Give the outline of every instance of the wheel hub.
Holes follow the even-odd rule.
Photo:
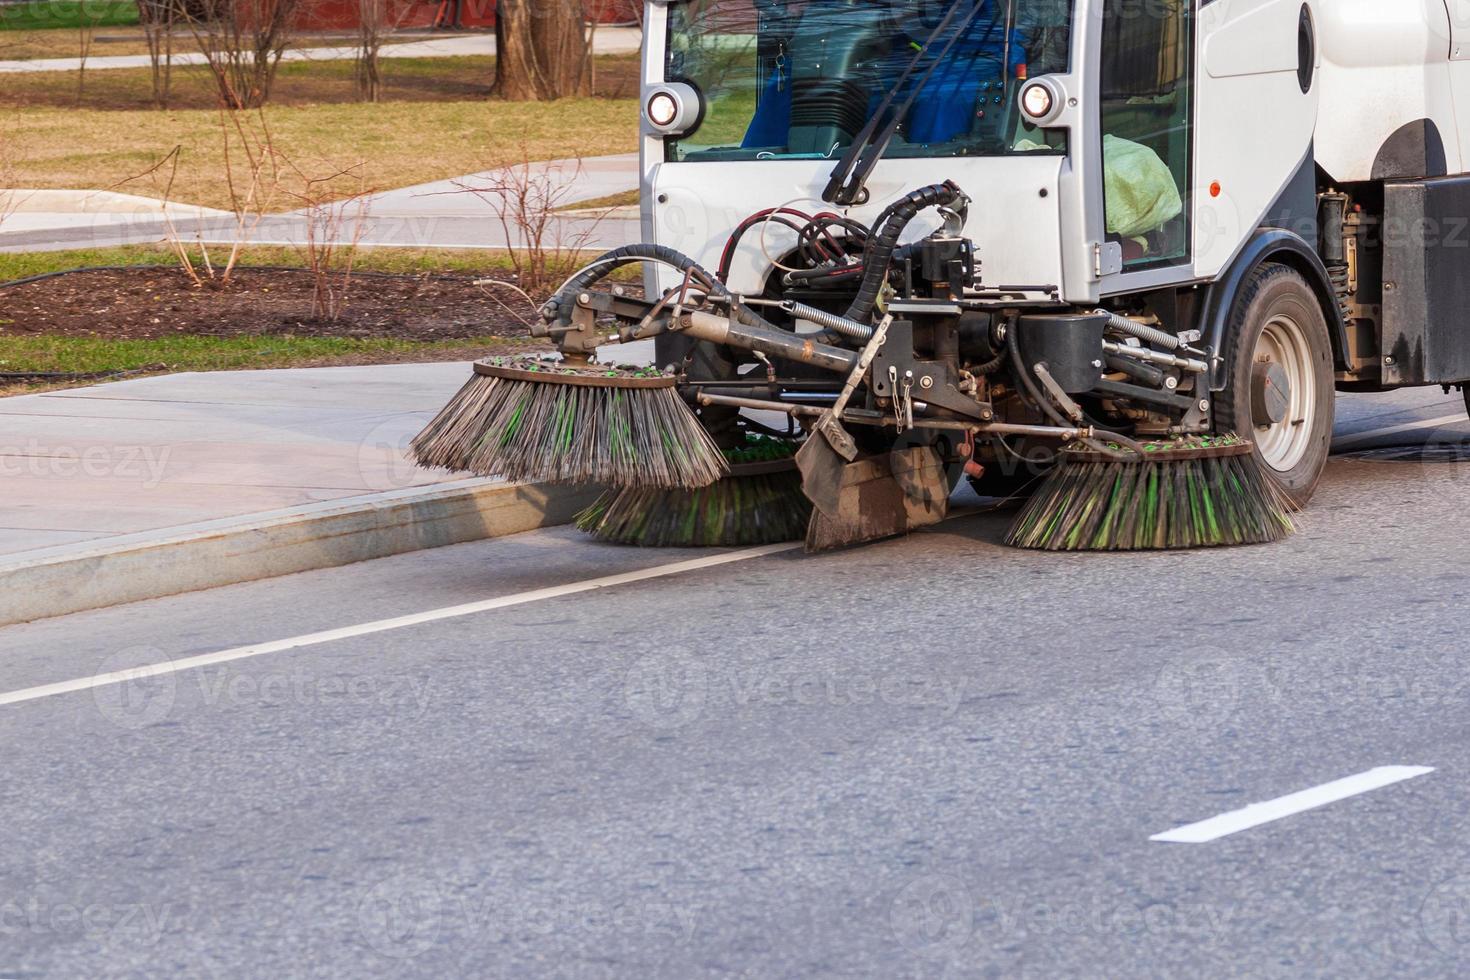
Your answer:
[[[1286,418],[1291,400],[1291,382],[1286,370],[1278,363],[1269,360],[1256,362],[1252,370],[1251,389],[1252,419],[1255,426],[1271,426]]]
[[[1255,346],[1250,381],[1250,408],[1254,430],[1252,437],[1264,463],[1280,473],[1295,467],[1306,453],[1313,437],[1313,423],[1317,410],[1313,363],[1310,345],[1300,324],[1292,316],[1278,312],[1265,324]]]

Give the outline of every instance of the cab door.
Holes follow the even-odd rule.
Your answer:
[[[1470,0],[1445,0],[1450,18],[1450,60],[1455,61],[1470,61]]]

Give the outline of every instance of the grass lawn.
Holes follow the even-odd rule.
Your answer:
[[[100,27],[124,25],[136,25],[139,21],[138,9],[134,0],[28,0],[21,3],[0,5],[0,31],[37,31],[68,28],[75,29],[84,24]]]
[[[579,201],[559,207],[557,211],[572,211],[605,210],[639,204],[641,192],[637,189],[630,190],[583,201]]]
[[[150,69],[89,70],[79,105],[76,72],[42,72],[4,75],[0,90],[0,109],[18,109],[44,107],[114,110],[153,109]],[[458,56],[441,58],[384,58],[381,64],[385,83],[384,102],[436,102],[489,99],[494,75],[494,56]],[[354,61],[346,60],[285,62],[280,66],[269,104],[274,107],[295,107],[333,103],[359,103],[354,78]],[[638,94],[638,57],[622,55],[595,58],[596,96],[613,99],[636,99]],[[204,66],[174,66],[170,109],[214,109],[218,103],[217,92]],[[99,41],[93,55],[107,53]],[[75,57],[75,51],[67,51],[55,56]],[[0,45],[6,44],[7,36],[0,32]]]
[[[366,189],[389,189],[471,173],[522,161],[628,152],[636,150],[639,108],[637,100],[571,99],[550,103],[509,103],[490,100],[428,103],[400,102],[275,106],[265,113],[277,150],[309,176],[322,177],[353,167]],[[26,108],[0,115],[14,173],[11,178],[18,187],[111,189],[153,197],[164,197],[169,175],[159,171],[142,177],[179,146],[178,169],[170,195],[171,200],[227,209],[230,200],[225,181],[225,148],[219,112],[208,110],[132,111]],[[283,197],[266,204],[266,209],[288,210],[299,205]]]
[[[75,58],[79,57],[79,33],[76,28],[27,31],[0,31],[0,60]],[[95,34],[89,58],[117,55],[139,55],[148,53],[140,28],[124,26],[99,29]]]

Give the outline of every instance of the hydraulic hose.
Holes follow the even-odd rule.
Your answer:
[[[907,225],[919,212],[929,207],[951,205],[964,198],[963,192],[951,180],[939,184],[929,185],[916,190],[890,205],[878,216],[864,256],[864,272],[857,296],[844,314],[847,319],[865,322],[870,319],[880,291],[888,276],[890,263],[900,236]]]
[[[548,320],[560,319],[563,310],[570,310],[580,293],[621,266],[647,261],[663,263],[681,272],[688,273],[711,295],[727,303],[736,323],[752,328],[753,334],[768,340],[774,334],[787,339],[793,336],[765,319],[749,307],[736,301],[734,295],[717,279],[690,257],[667,246],[648,243],[638,243],[618,248],[606,253],[572,276],[542,308],[542,316]],[[798,360],[806,360],[800,349],[806,337],[789,350],[765,351]],[[838,350],[832,355],[835,363],[846,364],[849,352]],[[729,340],[737,340],[744,335],[735,331]]]
[[[701,287],[711,294],[722,298],[729,297],[730,293],[716,277],[688,256],[670,247],[651,243],[635,243],[606,252],[569,278],[547,302],[542,308],[542,314],[547,320],[558,319],[569,298],[574,301],[576,296],[620,267],[645,261],[654,261],[668,265],[680,272],[692,274]]]

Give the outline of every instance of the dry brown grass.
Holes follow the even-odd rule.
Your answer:
[[[572,99],[551,103],[462,102],[353,104],[278,107],[266,110],[277,147],[295,161],[344,167],[363,161],[361,180],[376,188],[399,187],[476,172],[530,158],[545,159],[627,152],[636,148],[638,113],[637,100]],[[14,123],[10,145],[16,183],[21,187],[114,189],[160,197],[156,179],[127,180],[154,167],[175,148],[180,147],[171,200],[229,209],[218,113],[204,110],[95,111],[71,109],[31,108],[8,114]]]
[[[66,58],[77,58],[78,31],[74,29],[52,29],[33,31],[11,31],[0,34],[0,60]],[[96,30],[95,44],[92,53],[93,57],[147,54],[147,47],[139,28],[125,27],[101,27]]]
[[[458,56],[443,58],[384,58],[382,100],[386,101],[447,102],[489,98],[494,77],[494,57],[484,56]],[[281,64],[269,102],[273,106],[302,106],[359,101],[354,62],[350,60],[291,62]],[[0,108],[77,107],[76,76],[69,71],[0,75]],[[152,78],[148,68],[89,70],[89,83],[81,108],[106,110],[153,108]],[[171,109],[211,109],[217,105],[218,92],[204,67],[174,65]],[[636,99],[638,91],[638,61],[635,55],[597,58],[597,95],[605,98]],[[99,42],[93,57],[108,53]],[[180,48],[176,39],[175,52],[190,50],[187,46]]]

